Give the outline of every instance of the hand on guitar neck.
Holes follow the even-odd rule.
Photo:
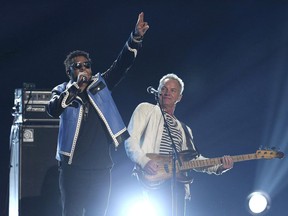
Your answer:
[[[228,156],[226,155],[222,157],[221,160],[222,164],[221,165],[218,169],[217,172],[219,173],[223,173],[233,168],[234,161],[233,160],[231,156]]]

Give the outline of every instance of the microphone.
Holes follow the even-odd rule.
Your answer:
[[[78,86],[82,86],[82,84],[88,81],[87,77],[86,76],[82,76],[80,80],[78,82]]]
[[[147,89],[147,92],[150,94],[155,94],[153,95],[158,96],[158,91],[151,86],[150,85]]]

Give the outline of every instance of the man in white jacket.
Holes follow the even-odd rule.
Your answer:
[[[144,102],[138,105],[134,111],[129,123],[128,128],[130,136],[125,142],[125,148],[128,156],[136,165],[136,173],[139,181],[143,183],[143,191],[147,198],[159,207],[158,216],[165,216],[174,215],[173,213],[177,212],[177,216],[181,216],[185,215],[185,201],[190,197],[189,181],[171,181],[172,177],[172,159],[173,149],[176,149],[180,156],[180,163],[175,163],[180,167],[183,159],[182,153],[189,157],[188,162],[192,159],[199,160],[207,159],[198,152],[193,142],[193,137],[191,129],[183,123],[178,120],[174,115],[176,104],[181,100],[184,87],[183,81],[175,74],[167,74],[160,79],[157,93],[158,102],[156,105]],[[205,172],[211,174],[221,174],[233,167],[233,159],[229,156],[223,156],[221,162],[212,166],[199,166],[193,170]],[[180,180],[180,171],[178,166],[177,171],[177,179]],[[175,183],[171,189],[172,182]],[[146,153],[155,153],[150,155]]]

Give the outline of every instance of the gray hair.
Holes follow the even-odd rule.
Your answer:
[[[168,74],[167,74],[162,77],[159,82],[158,90],[160,93],[162,86],[163,88],[165,79],[170,79],[177,80],[180,86],[180,94],[181,96],[184,90],[184,83],[181,78],[179,78],[176,74],[172,73]]]

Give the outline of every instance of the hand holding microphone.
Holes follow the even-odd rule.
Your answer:
[[[82,92],[88,85],[89,81],[88,77],[86,73],[79,73],[77,80],[77,84],[79,87],[80,92]]]
[[[82,87],[84,83],[88,83],[88,79],[86,74],[79,74],[78,76],[77,83],[80,88]]]
[[[78,74],[77,79],[77,81],[73,83],[68,90],[69,94],[68,98],[66,100],[65,104],[67,105],[71,103],[75,99],[78,94],[84,91],[84,90],[88,85],[88,79],[86,74],[80,73],[82,74]],[[77,85],[74,84],[76,83]],[[78,88],[77,86],[78,84]]]

